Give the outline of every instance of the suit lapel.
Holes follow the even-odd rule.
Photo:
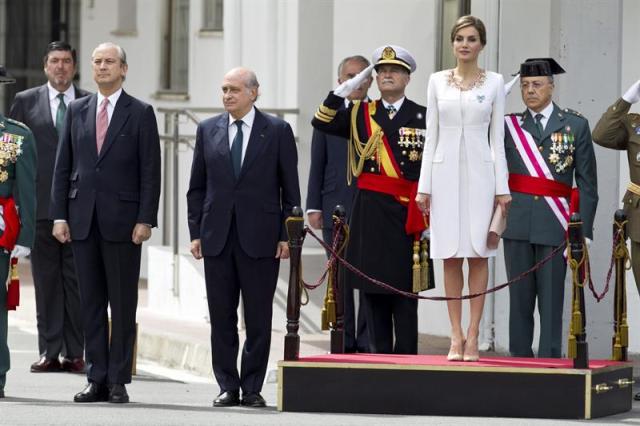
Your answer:
[[[86,142],[91,144],[89,150],[92,154],[93,159],[97,161],[98,157],[96,139],[96,122],[97,100],[97,95],[93,94],[83,106],[80,112],[81,120],[88,139],[90,139]]]
[[[538,140],[538,132],[533,118],[528,109],[523,113],[523,122],[521,127],[529,133],[530,133],[538,145],[540,144],[542,139]]]
[[[121,129],[127,121],[130,114],[129,107],[131,103],[131,97],[123,90],[115,105],[112,117],[107,130],[104,143],[100,152],[98,160],[99,162],[105,156],[115,141]]]
[[[54,133],[56,135],[55,140],[57,140],[56,126],[51,117],[51,104],[49,101],[49,89],[46,84],[40,87],[40,90],[38,90],[38,113],[43,115],[44,122],[47,123],[48,126]]]
[[[251,164],[262,152],[265,148],[267,141],[267,131],[268,123],[261,112],[255,107],[255,116],[246,151],[242,165],[240,175],[238,181],[242,178],[246,171],[251,165]]]
[[[223,158],[222,162],[227,169],[229,174],[233,175],[231,160],[229,143],[228,126],[229,120],[228,113],[225,113],[217,122],[215,127],[211,131],[212,150]]]
[[[552,114],[551,114],[543,133],[543,140],[549,137],[553,133],[561,129],[564,125],[564,115],[560,111],[558,107],[554,103],[554,108]]]

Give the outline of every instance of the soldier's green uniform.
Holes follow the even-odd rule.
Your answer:
[[[604,147],[619,150],[626,150],[629,166],[631,184],[640,185],[640,114],[629,113],[632,104],[620,98],[605,112],[595,127],[593,133],[594,142]],[[624,209],[628,217],[627,232],[631,241],[631,255],[633,271],[637,288],[640,293],[640,193],[634,186],[630,185],[623,199]]]
[[[593,223],[598,199],[597,190],[596,162],[588,121],[578,113],[569,109],[561,110],[551,99],[553,88],[553,75],[566,72],[553,58],[528,59],[520,65],[521,91],[525,104],[529,102],[527,110],[521,114],[506,115],[505,150],[509,171],[512,202],[507,221],[507,228],[503,234],[506,269],[510,280],[530,269],[551,253],[565,241],[569,215],[570,195],[574,180],[580,192],[580,202],[578,208],[582,218],[585,238],[593,239]],[[532,349],[536,298],[540,317],[540,336],[538,357],[562,357],[562,323],[566,262],[561,254],[556,254],[553,259],[510,286],[509,347],[512,356],[533,357]],[[566,198],[552,197],[547,179],[551,179],[566,188]],[[529,133],[534,143],[521,143],[523,132]],[[518,146],[522,147],[522,154],[518,150]]]
[[[17,244],[31,249],[34,240],[35,226],[36,196],[35,180],[36,174],[36,151],[35,142],[32,132],[23,124],[7,118],[0,114],[0,197],[4,198],[13,196],[17,205],[21,224]],[[6,284],[8,274],[10,253],[0,247],[0,396],[4,394],[4,387],[6,379],[6,374],[10,367],[9,349],[7,343],[7,333],[8,327],[6,303]]]
[[[597,190],[596,163],[588,121],[579,114],[567,109],[561,110],[556,104],[540,139],[537,135],[534,120],[528,110],[523,114],[518,114],[522,129],[531,133],[540,152],[555,180],[569,186],[573,186],[574,177],[580,192],[580,209],[585,237],[593,239],[593,223],[598,199]],[[538,357],[560,357],[562,345],[562,321],[566,260],[559,254],[534,273],[510,286],[510,351],[513,356],[533,356],[532,347],[534,322],[533,313],[537,295],[540,317],[540,336]],[[565,241],[565,230],[544,197],[510,190],[513,198],[507,221],[507,227],[503,235],[505,259],[508,278],[512,279],[532,267]],[[505,133],[505,150],[510,174],[529,175],[508,129]],[[574,148],[562,149],[557,158],[552,155],[558,151],[554,146],[559,139],[554,134],[566,135]]]

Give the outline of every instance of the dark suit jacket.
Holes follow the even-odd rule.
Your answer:
[[[115,106],[102,149],[98,156],[96,142],[96,118],[97,94],[72,101],[68,107],[63,134],[58,147],[51,197],[50,219],[67,219],[73,240],[82,240],[87,238],[95,211],[101,235],[106,241],[121,242],[130,241],[133,228],[137,222],[157,226],[157,213],[160,193],[161,175],[160,145],[155,114],[151,106],[130,96],[123,90]]]
[[[34,135],[36,143],[38,160],[37,165],[37,178],[36,183],[37,205],[36,220],[48,219],[51,190],[56,151],[58,143],[58,134],[51,116],[48,86],[46,84],[17,93],[10,108],[9,117],[24,123],[30,128]],[[74,85],[76,99],[84,97],[90,94]]]
[[[241,246],[248,255],[255,258],[274,256],[278,241],[287,241],[283,220],[291,214],[293,206],[300,206],[300,194],[297,167],[297,151],[291,127],[283,120],[262,113],[257,109],[239,178],[235,178],[232,167],[228,134],[229,114],[225,113],[203,121],[198,125],[189,189],[187,194],[188,212],[188,222],[191,240],[200,239],[203,256],[217,256],[224,248],[234,214]]]
[[[323,228],[332,229],[333,225],[332,215],[337,204],[344,206],[348,218],[351,211],[351,207],[356,187],[356,178],[354,177],[351,185],[347,185],[347,167],[348,139],[328,134],[314,128],[311,146],[311,163],[309,175],[306,205],[306,209],[322,210]]]

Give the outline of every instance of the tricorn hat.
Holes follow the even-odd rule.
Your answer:
[[[520,65],[520,77],[552,76],[556,74],[561,74],[567,72],[552,58],[531,58],[524,60],[526,61]]]

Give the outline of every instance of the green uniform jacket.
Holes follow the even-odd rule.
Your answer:
[[[631,104],[620,98],[604,113],[594,129],[593,138],[594,142],[606,148],[621,150],[627,150],[630,178],[631,182],[640,185],[640,114],[628,114]],[[640,196],[627,191],[623,199],[625,211],[629,220],[627,228],[628,235],[632,241],[640,242],[640,210],[638,206],[640,202]]]
[[[7,118],[0,114],[0,152],[5,153],[0,158],[0,197],[14,196],[18,210],[21,223],[17,244],[29,248],[33,246],[35,230],[36,194],[36,176],[37,156],[34,136],[27,126],[17,121]],[[5,154],[14,152],[16,155],[15,162],[4,158]]]
[[[562,111],[556,104],[543,132],[542,138],[538,139],[535,123],[528,110],[521,114],[516,114],[523,129],[531,133],[555,180],[573,187],[574,179],[580,192],[580,212],[583,222],[584,236],[593,240],[593,223],[598,200],[597,187],[596,162],[588,121],[578,113],[567,109]],[[507,220],[507,227],[502,237],[508,239],[528,241],[533,244],[552,246],[559,246],[565,239],[565,231],[544,198],[512,191],[512,202]],[[517,150],[509,130],[505,126],[505,151],[510,174],[530,175]],[[557,157],[551,157],[554,143],[551,138],[553,133],[566,135],[569,142],[567,149],[561,149]],[[570,151],[573,143],[573,152]]]

